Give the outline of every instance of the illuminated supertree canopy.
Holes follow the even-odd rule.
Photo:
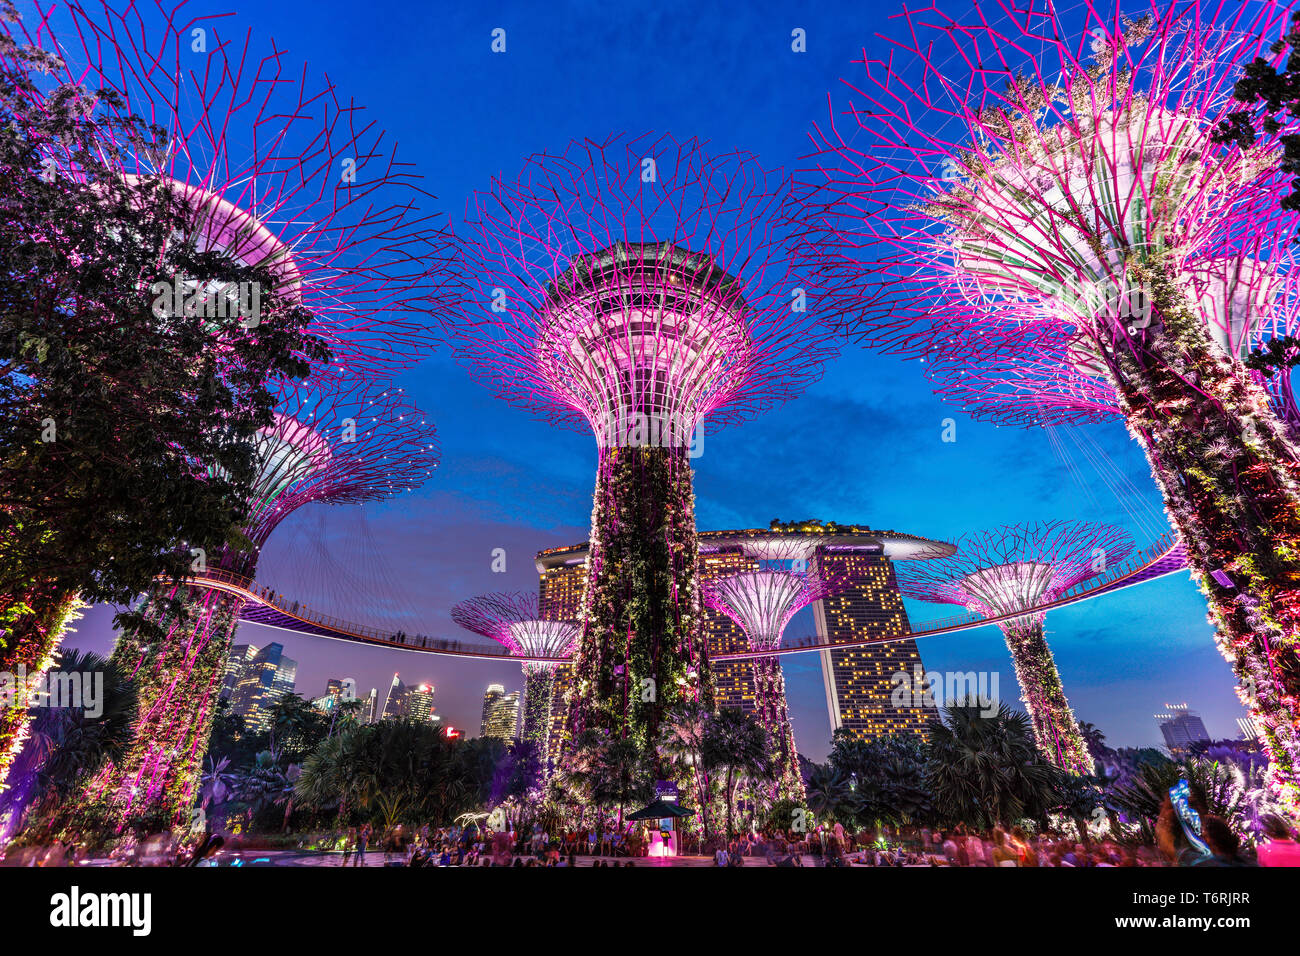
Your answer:
[[[818,130],[807,198],[825,211],[812,237],[825,253],[818,285],[845,312],[845,331],[874,347],[940,362],[943,382],[975,375],[954,397],[981,406],[1011,394],[1006,416],[1030,424],[1101,416],[1108,393],[1144,453],[1209,606],[1219,645],[1241,679],[1241,696],[1261,725],[1277,792],[1297,803],[1300,757],[1300,469],[1285,410],[1270,407],[1269,391],[1238,348],[1267,328],[1283,281],[1273,255],[1292,228],[1277,201],[1288,187],[1277,130],[1247,148],[1217,131],[1243,105],[1231,95],[1246,63],[1281,63],[1289,10],[1270,0],[1213,3],[1152,1],[1139,16],[1082,4],[1067,12],[1040,0],[1026,8],[1005,1],[977,6],[965,22],[932,10],[905,12],[909,29],[884,60],[863,59],[828,127]],[[972,368],[988,348],[998,357],[988,372]],[[1013,323],[1059,323],[1021,336]],[[1020,348],[1035,340],[1049,343],[1047,351]],[[1035,413],[1035,392],[1048,397]]]
[[[121,633],[113,657],[136,680],[139,698],[135,741],[124,758],[101,771],[82,797],[86,823],[120,828],[135,823],[178,823],[193,802],[209,737],[221,676],[239,621],[243,598],[201,584],[204,575],[218,569],[252,578],[260,550],[276,526],[293,511],[311,502],[338,504],[382,500],[413,489],[431,475],[440,458],[434,428],[396,387],[330,378],[320,383],[310,381],[286,392],[277,407],[274,424],[255,437],[260,468],[244,534],[251,548],[196,549],[196,584],[160,587],[146,609],[150,625]]]
[[[937,392],[975,417],[1006,425],[1047,426],[1122,420],[1123,414],[1100,357],[1090,348],[1076,325],[1032,309],[1001,306],[977,324],[962,324],[960,332],[927,356],[925,366]],[[1241,256],[1185,265],[1184,279],[1198,302],[1213,338],[1226,355],[1243,362],[1272,343],[1289,344],[1300,326],[1300,299],[1294,290],[1296,279],[1289,269],[1284,273],[1267,264]],[[1285,423],[1293,439],[1300,434],[1300,419],[1287,373],[1270,370],[1252,372],[1252,379],[1267,389],[1273,414]],[[1022,320],[1013,316],[1027,309],[1036,313]]]
[[[930,602],[959,604],[986,616],[1000,617],[1022,611],[1030,613],[1000,622],[1041,753],[1052,763],[1077,774],[1093,775],[1092,761],[1068,701],[1044,631],[1045,611],[1040,609],[1077,584],[1092,579],[1129,556],[1134,548],[1127,532],[1112,526],[1078,521],[1050,521],[976,532],[959,539],[956,554],[924,562],[906,562],[896,567],[900,589],[905,596]]]
[[[4,26],[16,43],[45,49],[63,65],[50,76],[51,84],[79,85],[89,91],[110,114],[137,117],[164,131],[165,149],[106,137],[100,159],[142,191],[161,188],[185,209],[189,230],[176,238],[203,251],[214,250],[247,265],[264,267],[274,276],[278,297],[311,312],[308,332],[323,341],[333,356],[315,372],[378,378],[420,360],[435,343],[434,328],[448,310],[458,309],[462,295],[453,239],[444,222],[419,206],[432,198],[376,121],[326,79],[316,80],[275,43],[260,48],[225,15],[197,16],[161,0],[125,5],[72,2],[52,5],[34,17]],[[201,289],[186,277],[176,278],[186,296],[220,298],[221,290]],[[64,175],[78,175],[61,157],[51,157]]]
[[[543,620],[540,615],[538,594],[531,592],[513,592],[482,595],[459,603],[451,611],[451,618],[463,628],[494,640],[518,656],[564,658],[571,654],[580,630],[574,622],[559,620]],[[555,687],[555,673],[559,664],[546,661],[525,661],[523,665],[525,683],[522,739],[535,743],[542,766],[546,765],[552,701]]]
[[[758,568],[715,578],[703,585],[702,598],[711,607],[731,618],[742,630],[754,650],[773,650],[779,647],[786,625],[798,611],[836,592],[851,583],[848,572],[827,572],[818,559],[816,550],[828,540],[811,534],[753,539],[742,547],[745,554],[757,560]],[[768,732],[770,749],[780,768],[778,791],[779,797],[803,801],[804,791],[789,714],[782,667],[777,655],[762,655],[752,660],[757,716]]]
[[[468,269],[479,281],[483,313],[449,327],[449,338],[462,361],[505,399],[557,423],[593,429],[600,452],[588,569],[571,701],[570,730],[603,726],[649,747],[665,709],[682,699],[712,699],[705,641],[701,633],[690,457],[699,453],[702,429],[740,421],[801,392],[835,351],[831,331],[805,287],[799,205],[788,174],[763,168],[750,153],[712,153],[699,141],[649,134],[574,142],[561,153],[532,156],[515,179],[498,178],[469,201],[463,240]]]

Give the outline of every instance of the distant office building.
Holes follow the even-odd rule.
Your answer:
[[[256,646],[245,644],[233,646],[228,654],[224,670],[220,696],[229,699],[233,696],[234,690],[259,650]]]
[[[1187,753],[1192,744],[1210,742],[1210,737],[1200,717],[1185,704],[1174,705],[1166,704],[1166,712],[1154,715],[1163,734],[1166,746],[1172,754],[1179,755]]]
[[[433,702],[434,688],[431,684],[407,685],[396,672],[382,709],[382,719],[407,719],[426,722],[431,720],[434,709]]]
[[[518,691],[506,693],[503,685],[493,684],[487,687],[483,700],[480,737],[492,737],[506,741],[516,739],[518,726],[520,695]]]
[[[432,722],[435,716],[433,703],[434,687],[429,684],[421,684],[408,688],[405,703],[405,716],[413,720],[424,722]]]
[[[297,662],[285,656],[283,645],[273,643],[256,652],[242,671],[231,696],[232,712],[243,717],[248,728],[262,731],[269,727],[271,714],[278,703],[288,694],[293,692],[296,679]]]
[[[363,721],[368,724],[374,724],[378,719],[378,701],[377,688],[371,688],[362,714]]]
[[[1238,718],[1236,722],[1242,735],[1242,740],[1253,741],[1258,741],[1262,736],[1262,731],[1256,719],[1252,717]]]
[[[312,701],[313,706],[326,713],[330,713],[340,705],[357,700],[355,679],[349,678],[344,679],[331,679],[327,681],[326,693]]]

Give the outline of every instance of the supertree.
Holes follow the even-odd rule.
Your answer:
[[[1077,774],[1092,775],[1094,770],[1044,633],[1045,610],[1037,610],[1080,583],[1095,577],[1133,553],[1129,534],[1114,526],[1080,521],[1051,521],[1009,526],[973,533],[960,538],[955,555],[924,562],[906,562],[897,566],[899,586],[905,596],[931,602],[959,604],[984,615],[994,617],[1029,612],[1000,622],[1041,754],[1056,766]]]
[[[1088,2],[1064,15],[1051,3],[999,4],[1005,16],[990,21],[985,3],[964,23],[933,10],[905,12],[911,33],[883,60],[863,59],[864,78],[849,85],[849,136],[832,123],[814,135],[818,156],[806,199],[826,212],[813,235],[828,251],[819,278],[846,313],[845,329],[867,344],[913,357],[938,356],[997,322],[1046,318],[1073,328],[1056,358],[1094,367],[1147,460],[1207,601],[1219,645],[1241,679],[1240,694],[1262,725],[1277,787],[1294,800],[1300,749],[1300,471],[1294,442],[1253,371],[1222,347],[1193,277],[1197,264],[1228,258],[1266,261],[1285,179],[1275,138],[1245,148],[1217,131],[1241,105],[1230,95],[1244,65],[1257,58],[1277,62],[1288,11],[1279,3],[1154,3],[1140,18],[1101,12]]]
[[[422,484],[439,462],[434,429],[396,388],[328,379],[322,383],[308,382],[283,396],[272,424],[255,438],[259,470],[243,530],[247,545],[221,547],[211,556],[195,548],[195,582],[159,588],[145,610],[146,625],[122,631],[112,657],[136,680],[139,696],[134,742],[125,757],[101,770],[79,801],[92,815],[84,821],[121,829],[133,823],[178,824],[195,799],[201,764],[206,753],[220,680],[244,603],[242,596],[202,583],[206,577],[246,584],[254,574],[259,553],[276,527],[292,512],[311,502],[346,504],[386,499]]]
[[[816,553],[827,539],[805,534],[792,537],[756,538],[741,549],[758,563],[756,568],[712,579],[703,586],[703,598],[709,606],[733,619],[744,633],[751,650],[772,652],[780,647],[786,625],[797,612],[849,585],[848,573],[826,571]],[[777,797],[802,802],[805,795],[788,709],[783,671],[778,654],[761,654],[752,659],[756,715],[768,733],[770,750],[779,768]]]
[[[274,293],[310,311],[309,331],[329,347],[331,358],[315,363],[314,374],[380,377],[419,361],[435,346],[437,320],[460,305],[462,294],[453,240],[443,217],[421,210],[420,203],[435,198],[422,188],[411,164],[401,161],[385,130],[326,78],[315,79],[274,42],[262,47],[223,14],[196,16],[160,0],[115,5],[74,2],[38,7],[38,17],[3,24],[12,43],[49,52],[50,82],[56,91],[81,90],[107,119],[137,117],[162,133],[158,142],[105,136],[99,159],[142,193],[160,189],[187,212],[190,228],[175,239],[270,271],[277,281]],[[74,161],[51,155],[59,175],[81,176]],[[217,293],[178,276],[182,292],[215,297]],[[130,128],[104,121],[103,129]]]
[[[573,142],[563,153],[533,155],[515,180],[499,178],[469,201],[463,240],[466,260],[482,286],[485,316],[456,324],[448,334],[462,361],[505,399],[565,426],[593,429],[599,457],[569,723],[570,731],[601,727],[650,749],[665,709],[686,698],[711,704],[712,691],[700,613],[690,457],[702,450],[700,429],[740,421],[800,392],[834,352],[831,333],[802,282],[797,204],[788,174],[766,170],[748,153],[710,154],[700,141],[648,135]]]
[[[431,320],[460,301],[451,238],[445,227],[418,206],[428,195],[377,124],[327,80],[315,81],[274,44],[259,50],[248,35],[222,29],[224,16],[194,16],[156,0],[115,7],[74,2],[37,8],[36,16],[6,21],[2,55],[8,63],[18,49],[44,51],[49,81],[29,90],[36,108],[57,107],[71,96],[104,116],[101,130],[130,130],[132,117],[152,125],[154,137],[103,135],[97,174],[115,177],[140,194],[142,214],[161,194],[186,223],[174,242],[270,273],[274,287],[257,291],[262,321],[272,322],[288,308],[311,313],[305,331],[329,350],[302,354],[315,375],[376,377],[416,361],[433,343]],[[35,678],[49,665],[78,596],[60,593],[38,615],[54,622],[0,660],[6,670],[22,663]],[[172,296],[141,288],[141,294],[161,304],[160,318],[166,318],[172,301],[184,308],[225,307],[236,292],[178,274],[170,277]],[[16,706],[0,718],[0,784],[10,757],[24,741],[27,710]],[[93,172],[54,146],[48,158],[55,175],[85,182]],[[223,351],[226,361],[240,360],[236,343]]]
[[[496,641],[516,656],[555,658],[565,658],[572,652],[579,630],[575,622],[541,619],[538,595],[530,591],[482,595],[459,603],[452,608],[451,617],[461,627]],[[522,740],[534,742],[542,766],[546,766],[552,701],[558,661],[523,661],[524,692]]]

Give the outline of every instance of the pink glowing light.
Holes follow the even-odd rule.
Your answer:
[[[808,295],[798,222],[802,210],[787,174],[763,169],[750,153],[710,154],[701,142],[648,135],[573,142],[563,153],[532,156],[516,180],[499,178],[468,202],[464,243],[468,272],[478,277],[484,318],[465,316],[448,330],[462,362],[510,402],[571,427],[590,426],[601,446],[628,443],[628,433],[644,423],[670,428],[677,444],[707,418],[714,427],[737,422],[800,393],[836,350],[817,298]]]
[[[459,626],[500,643],[516,656],[562,658],[571,654],[579,633],[578,626],[574,622],[540,619],[538,594],[526,592],[511,592],[482,595],[459,603],[452,608],[451,617]],[[558,663],[530,661],[525,667],[554,669]]]
[[[1133,552],[1133,543],[1125,530],[1100,523],[1073,521],[1049,521],[1001,527],[969,534],[958,540],[956,554],[922,562],[905,562],[895,566],[900,589],[905,596],[929,602],[960,604],[984,615],[999,616],[1029,610],[1055,599],[1077,584],[1097,576],[1126,559]]]

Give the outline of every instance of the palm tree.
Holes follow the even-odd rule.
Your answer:
[[[504,751],[500,741],[470,741],[462,744],[449,740],[432,724],[406,720],[385,720],[376,724],[353,727],[322,741],[307,758],[293,791],[299,803],[317,810],[338,805],[340,817],[354,812],[366,814],[381,800],[403,799],[409,813],[442,822],[481,804],[490,785],[495,761]]]
[[[107,762],[122,759],[135,736],[133,720],[136,709],[136,689],[132,680],[110,659],[68,647],[59,653],[59,671],[80,676],[98,693],[97,716],[91,717],[85,708],[33,708],[28,740],[10,769],[8,788],[0,800],[0,846],[16,832],[33,804],[48,816]]]
[[[1098,761],[1113,752],[1105,743],[1105,734],[1092,723],[1085,721],[1078,721],[1078,727],[1088,750],[1094,761]]]
[[[833,820],[837,819],[851,821],[856,814],[858,799],[854,791],[851,776],[828,763],[815,765],[807,783],[806,792],[808,807],[820,819]]]
[[[689,703],[670,713],[664,725],[658,751],[672,760],[686,764],[697,785],[697,797],[700,805],[702,826],[705,839],[709,837],[708,803],[711,788],[709,777],[702,765],[702,757],[705,735],[711,716],[708,710],[697,703]]]
[[[282,767],[279,755],[273,750],[258,753],[253,763],[236,775],[234,791],[238,799],[248,804],[250,826],[261,811],[272,805],[288,805],[282,829],[287,829],[289,815],[292,811],[294,786],[300,775],[299,766],[292,764]]]
[[[553,789],[562,792],[565,801],[578,807],[577,827],[582,828],[587,806],[593,803],[592,792],[598,776],[598,766],[600,751],[605,739],[601,732],[594,730],[586,730],[575,736],[561,758],[551,782]]]
[[[703,737],[701,754],[703,766],[710,771],[717,771],[725,774],[723,783],[727,833],[734,834],[733,809],[736,789],[742,779],[772,779],[774,771],[769,757],[766,731],[753,717],[737,709],[724,708],[708,720]]]
[[[1001,703],[997,715],[986,716],[980,706],[956,706],[944,708],[941,719],[930,723],[930,758],[926,776],[937,809],[948,818],[982,826],[996,824],[1008,825],[1024,816],[1042,820],[1058,794],[1058,771],[1038,756],[1028,718]]]
[[[198,807],[206,813],[209,806],[215,808],[222,805],[233,792],[237,781],[237,775],[230,768],[229,758],[223,756],[218,760],[210,753],[207,758],[207,768],[201,775]]]
[[[627,803],[649,798],[650,782],[645,756],[635,741],[627,738],[616,738],[608,741],[600,748],[596,763],[596,776],[591,789],[592,799],[598,806],[618,806],[618,826],[621,831],[623,811]]]
[[[1109,801],[1138,823],[1143,837],[1148,842],[1154,840],[1154,828],[1162,806],[1172,788],[1182,779],[1188,779],[1190,789],[1198,800],[1202,799],[1208,812],[1223,819],[1235,828],[1241,828],[1245,788],[1241,786],[1241,775],[1232,768],[1216,761],[1192,758],[1184,762],[1143,763],[1131,781],[1113,786],[1108,793]]]

